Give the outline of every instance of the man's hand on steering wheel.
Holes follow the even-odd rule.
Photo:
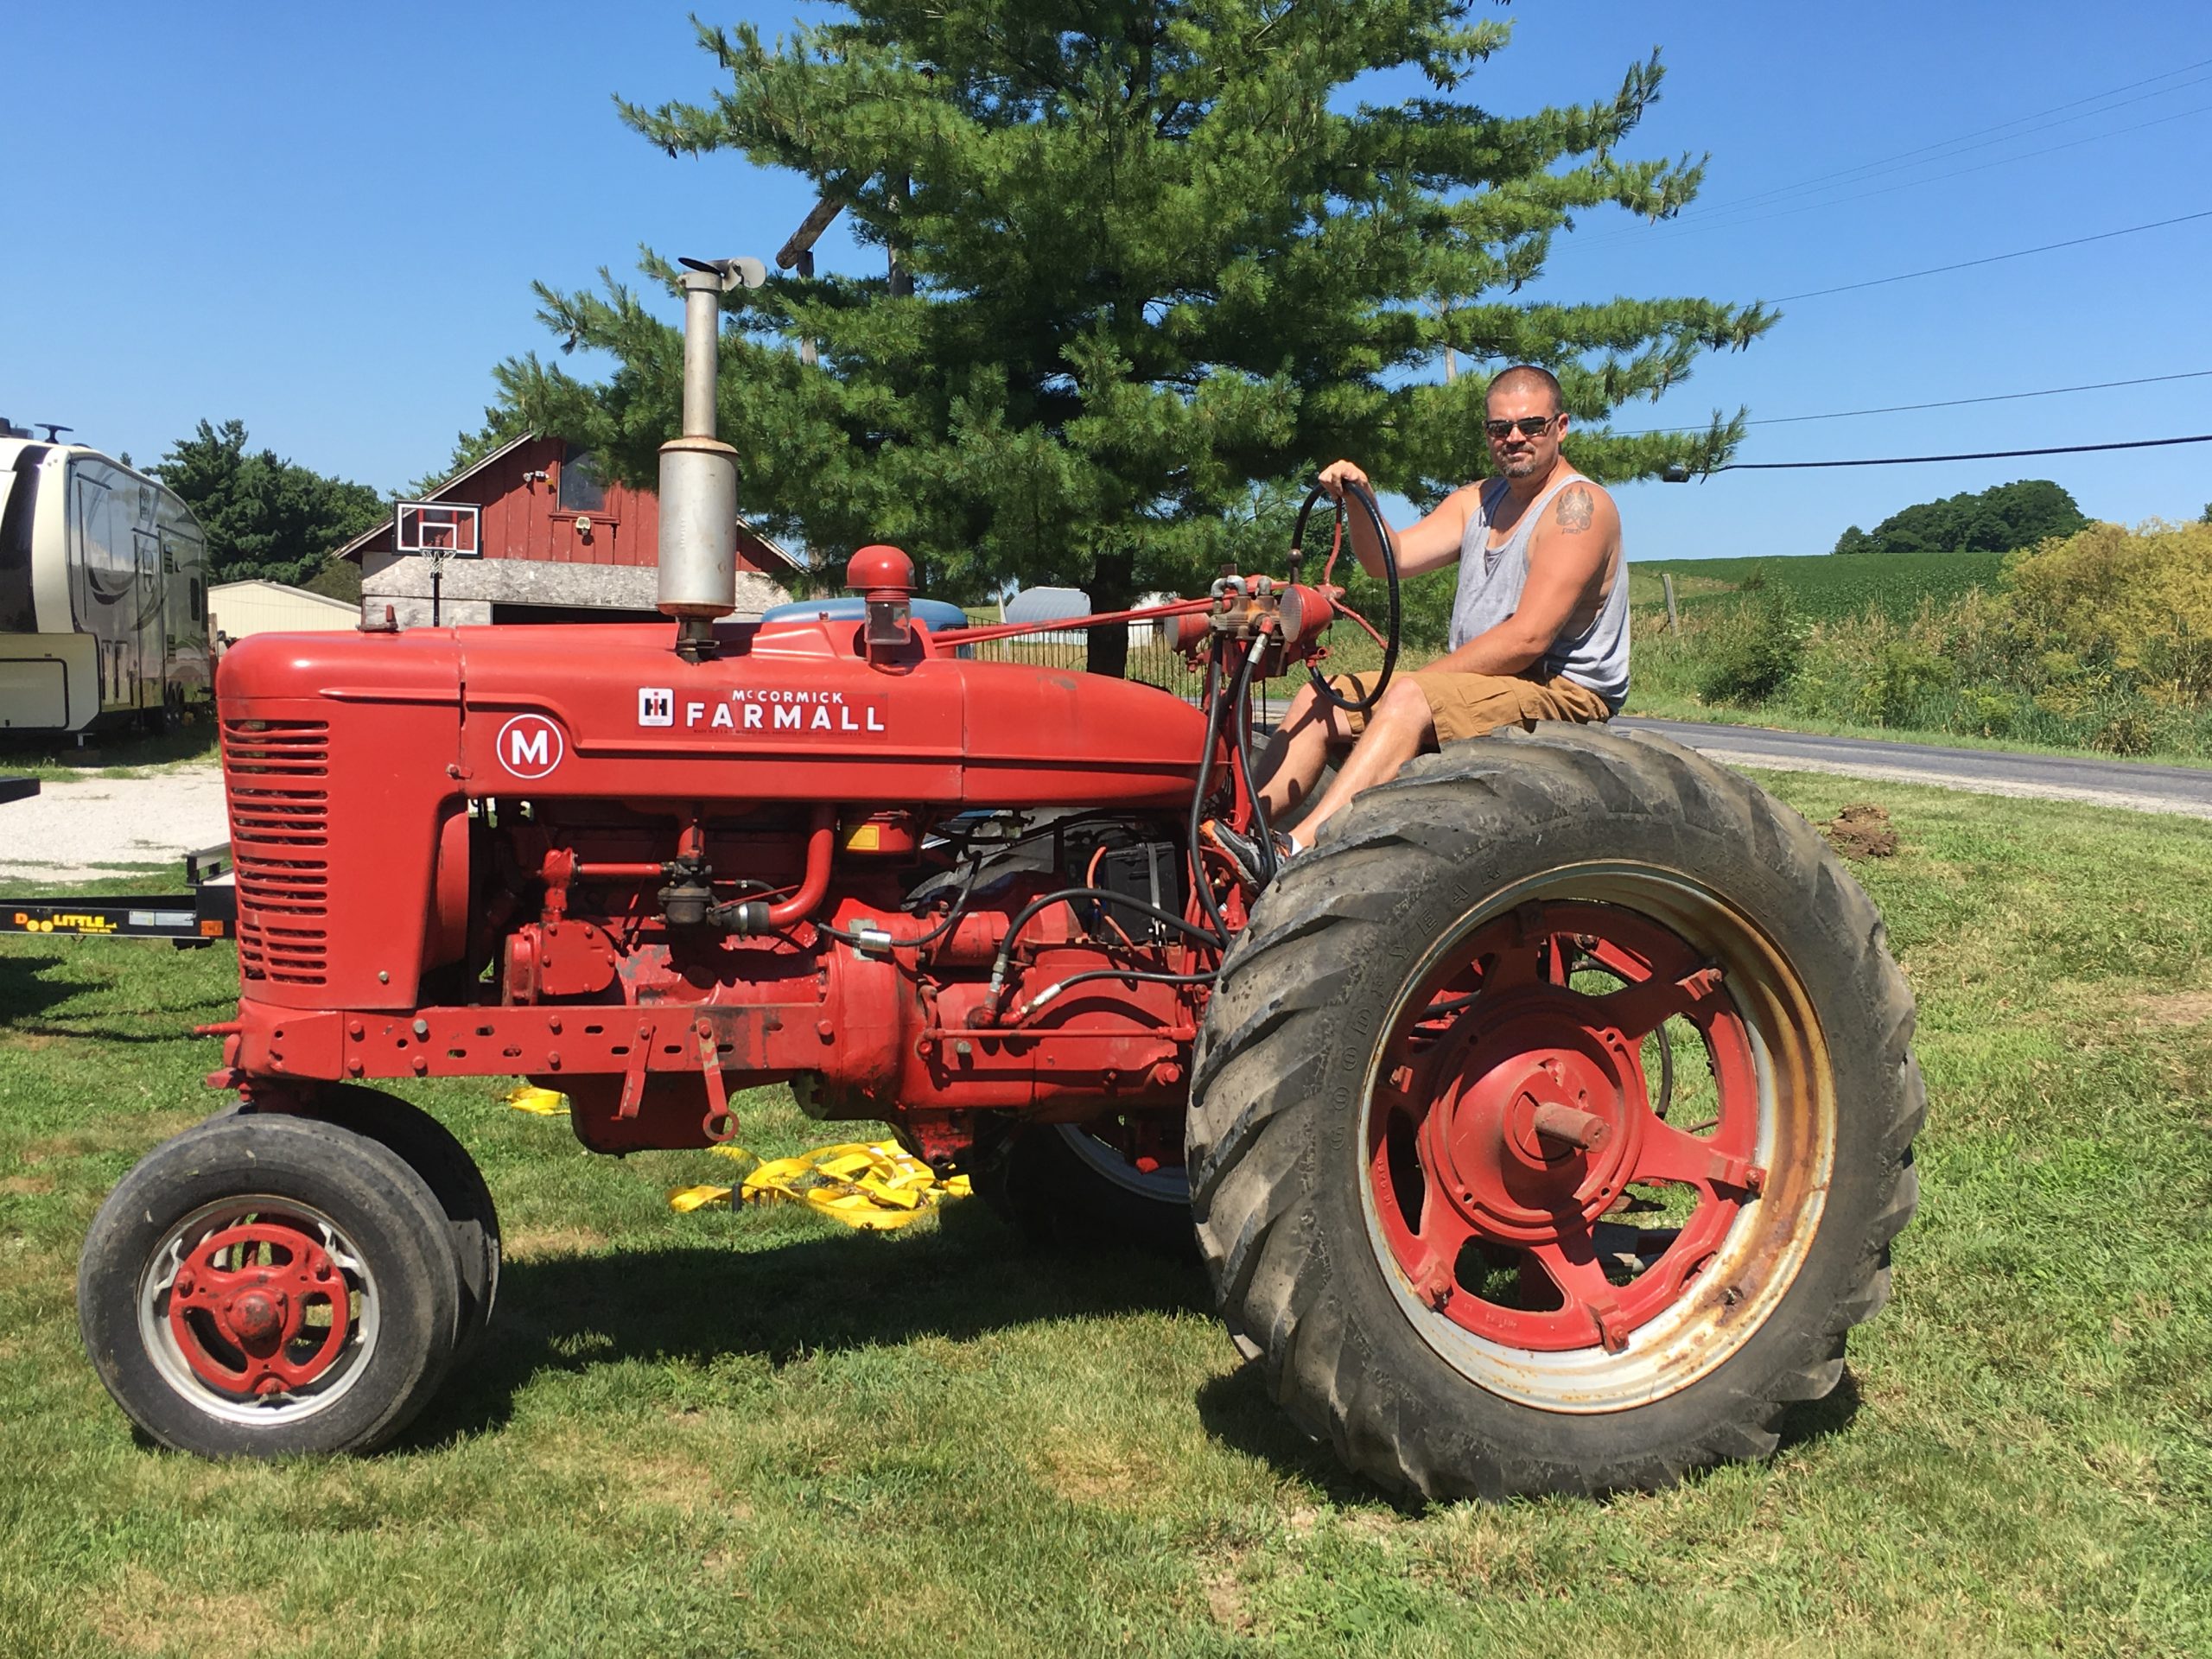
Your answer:
[[[1343,501],[1345,484],[1352,484],[1366,489],[1372,494],[1373,486],[1365,471],[1352,461],[1341,459],[1323,468],[1317,476],[1317,484],[1338,503]]]
[[[1299,513],[1294,536],[1293,569],[1302,549],[1306,524],[1314,505],[1325,496],[1336,502],[1339,534],[1348,533],[1347,514],[1364,513],[1375,534],[1389,597],[1388,632],[1379,632],[1359,618],[1384,649],[1380,671],[1371,690],[1350,697],[1342,693],[1312,664],[1307,664],[1314,691],[1325,705],[1365,715],[1377,704],[1395,671],[1399,651],[1401,613],[1397,556],[1389,529],[1381,513],[1371,483],[1363,469],[1352,461],[1341,459],[1323,468]],[[1340,590],[1331,590],[1339,613],[1357,616],[1341,602]]]

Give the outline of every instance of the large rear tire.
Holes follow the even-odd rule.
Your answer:
[[[1706,1464],[1769,1454],[1785,1405],[1827,1395],[1841,1376],[1846,1332],[1885,1303],[1891,1244],[1917,1198],[1910,1149],[1925,1099],[1909,1046],[1914,1008],[1871,902],[1806,822],[1746,781],[1662,740],[1545,725],[1532,734],[1454,745],[1358,799],[1268,888],[1227,960],[1197,1043],[1188,1148],[1198,1236],[1225,1319],[1259,1348],[1271,1390],[1294,1420],[1382,1485],[1438,1498],[1658,1488]]]
[[[159,1443],[206,1457],[263,1457],[370,1451],[397,1433],[435,1392],[453,1351],[457,1310],[455,1273],[442,1215],[421,1178],[385,1147],[332,1124],[287,1116],[231,1114],[210,1119],[157,1147],[125,1176],[95,1216],[79,1262],[79,1306],[81,1333],[101,1382],[134,1423]]]

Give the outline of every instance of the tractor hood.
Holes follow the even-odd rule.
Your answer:
[[[451,747],[424,753],[419,742],[358,764],[433,768],[470,796],[728,799],[1178,809],[1189,802],[1205,728],[1198,710],[1159,689],[1057,668],[960,658],[918,624],[910,646],[871,662],[855,622],[810,617],[718,629],[719,654],[689,663],[671,650],[671,627],[663,624],[413,629],[400,632],[259,636],[232,648],[222,663],[218,692],[226,720],[252,718],[258,709],[295,719],[323,704],[336,731],[356,724],[338,710],[404,706],[416,740],[432,706],[451,707]],[[348,765],[350,743],[333,753],[333,768]]]

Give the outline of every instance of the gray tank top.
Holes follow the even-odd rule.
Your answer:
[[[1454,650],[1516,613],[1528,575],[1530,539],[1552,495],[1581,475],[1571,473],[1554,483],[1521,517],[1504,544],[1493,550],[1489,544],[1491,512],[1505,493],[1503,480],[1482,484],[1463,537],[1448,648]],[[1543,681],[1562,675],[1597,694],[1618,714],[1629,690],[1629,587],[1624,569],[1616,572],[1612,588],[1586,630],[1562,637],[1523,673]]]

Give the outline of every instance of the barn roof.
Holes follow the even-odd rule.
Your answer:
[[[420,499],[433,501],[454,499],[465,484],[524,446],[550,435],[531,430],[517,437],[447,477]],[[804,575],[806,566],[780,545],[754,528],[741,514],[739,528],[755,547],[782,564],[785,576]],[[378,537],[391,532],[391,521],[387,518],[334,550],[331,557],[358,560]]]

